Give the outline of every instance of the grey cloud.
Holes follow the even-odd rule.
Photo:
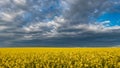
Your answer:
[[[70,5],[69,6],[70,8],[67,13],[65,11],[65,18],[69,20],[70,23],[71,21],[72,25],[76,24],[80,24],[80,23],[84,24],[85,23],[89,23],[91,18],[93,17],[94,18],[98,17],[98,16],[106,11],[107,11],[111,8],[112,9],[111,7],[113,7],[113,4],[114,6],[116,1],[118,6],[120,4],[119,0],[115,1],[107,0],[88,0],[90,1],[86,0],[73,0],[75,1],[71,0],[66,0]],[[112,11],[110,9],[111,12],[114,11],[116,9],[112,10]],[[95,22],[93,20],[92,18],[92,22]],[[72,2],[69,2],[70,1]]]
[[[26,46],[24,47],[32,45],[30,46],[45,46],[50,47],[48,46],[63,47],[69,47],[67,46],[72,47],[80,47],[78,46],[83,47],[102,47],[100,46],[104,47],[108,47],[112,46],[119,45],[119,42],[120,40],[118,36],[119,36],[119,32],[118,34],[112,34],[106,33],[102,34],[90,33],[92,32],[88,33],[90,32],[86,33],[86,35],[83,34],[81,37],[80,35],[75,37],[70,37],[58,38],[46,39],[42,40],[38,39],[30,40],[16,41],[13,42],[17,45]],[[26,45],[21,45],[24,43]],[[88,35],[89,34],[91,35]],[[42,45],[39,45],[40,44]]]
[[[120,1],[120,0],[113,1],[111,0],[65,0],[61,0],[60,6],[58,2],[55,2],[58,0],[1,0],[0,3],[0,41],[1,47],[4,46],[29,46],[37,46],[41,45],[48,46],[86,46],[84,47],[91,46],[108,46],[119,45],[119,31],[119,26],[117,27],[104,27],[103,25],[99,24],[96,25],[95,22],[96,18],[105,11],[107,11],[111,10],[119,12],[119,10],[115,10],[112,8],[114,5],[118,5],[119,7]]]

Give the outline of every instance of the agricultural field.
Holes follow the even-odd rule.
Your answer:
[[[0,68],[120,68],[120,48],[0,48]]]

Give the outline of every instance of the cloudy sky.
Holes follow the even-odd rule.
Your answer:
[[[49,46],[64,47],[62,46],[73,47],[92,47],[115,46],[119,46],[120,44],[120,0],[0,0],[0,47],[11,47],[16,46],[14,47],[27,46]]]

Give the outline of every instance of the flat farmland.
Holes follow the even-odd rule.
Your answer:
[[[0,68],[120,68],[120,48],[0,48]]]

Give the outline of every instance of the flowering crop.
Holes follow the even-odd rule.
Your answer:
[[[0,68],[120,68],[120,48],[0,48]]]

